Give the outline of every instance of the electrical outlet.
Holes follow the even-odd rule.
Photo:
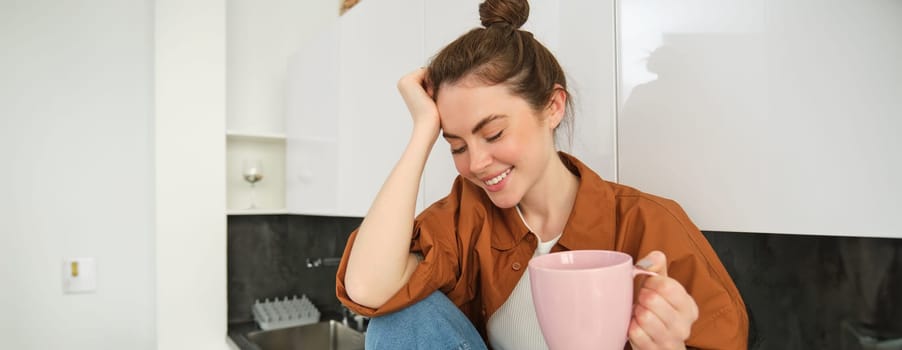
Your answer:
[[[62,269],[63,273],[62,278],[63,290],[65,294],[80,293],[91,293],[95,291],[97,282],[96,275],[96,264],[94,258],[74,258],[70,259],[64,259]]]

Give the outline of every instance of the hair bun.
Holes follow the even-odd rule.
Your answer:
[[[505,24],[517,29],[521,27],[527,20],[529,13],[529,5],[527,0],[487,0],[479,5],[479,12],[482,25],[487,28],[496,24]]]

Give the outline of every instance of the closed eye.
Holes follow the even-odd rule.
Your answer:
[[[502,134],[503,136],[503,129],[495,134],[486,138],[487,142],[494,142],[501,138]],[[456,154],[460,154],[466,151],[468,147],[464,146],[457,148],[452,148],[451,152],[453,155]]]

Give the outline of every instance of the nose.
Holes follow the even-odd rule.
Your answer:
[[[474,174],[480,174],[490,165],[492,161],[491,156],[488,152],[480,147],[469,147],[469,155],[470,157],[469,162],[470,172]]]

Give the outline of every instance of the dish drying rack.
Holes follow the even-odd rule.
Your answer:
[[[262,302],[256,299],[252,307],[254,319],[262,330],[267,330],[284,328],[305,325],[319,322],[320,318],[320,313],[308,298],[304,295],[299,299],[296,295],[290,298],[284,297],[281,301],[277,298],[271,301],[267,298]]]

